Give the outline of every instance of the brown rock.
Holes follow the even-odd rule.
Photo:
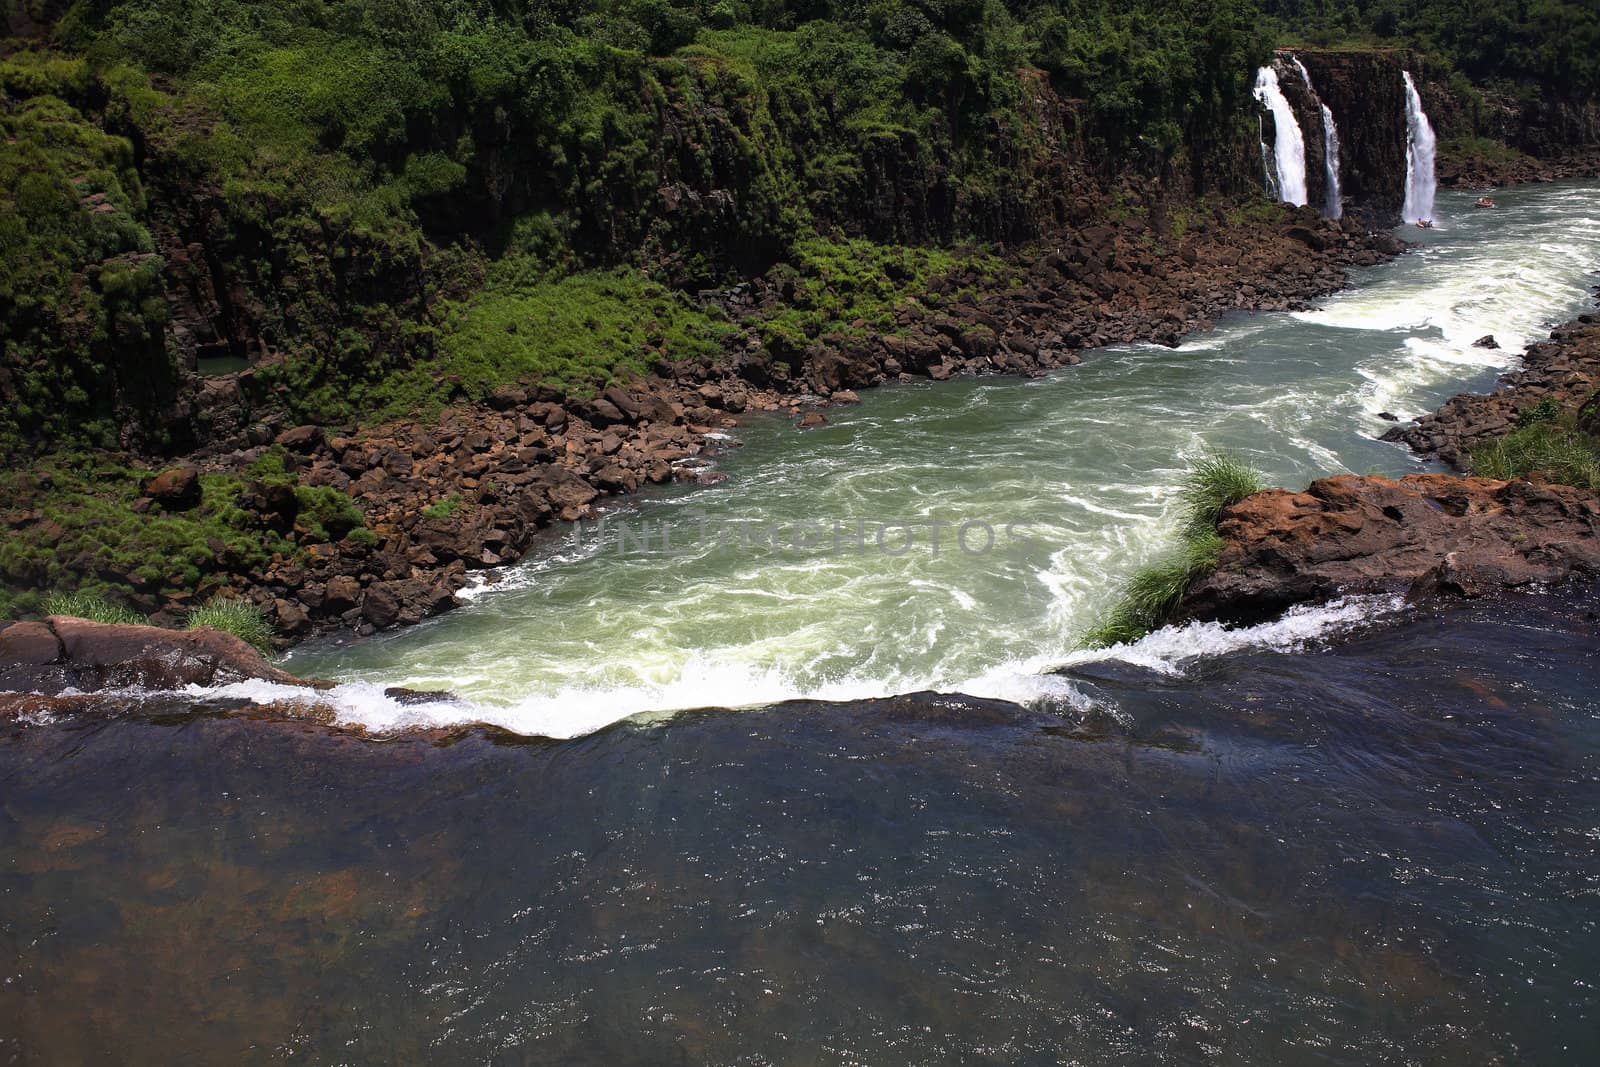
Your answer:
[[[62,656],[63,651],[52,629],[43,622],[18,622],[0,624],[0,670],[4,669],[3,664],[38,666],[55,662]],[[1,675],[0,688],[5,688]]]
[[[1600,573],[1600,495],[1571,487],[1425,473],[1398,480],[1344,475],[1314,482],[1304,493],[1271,490],[1253,495],[1224,511],[1218,529],[1226,542],[1217,569],[1188,591],[1176,616],[1251,623],[1272,617],[1291,605],[1357,593],[1394,593],[1475,595],[1496,589],[1559,581],[1574,573]]]
[[[104,624],[63,616],[52,616],[43,623],[24,624],[28,629],[13,638],[14,625],[0,632],[0,688],[56,694],[69,687],[87,692],[134,687],[167,691],[189,685],[209,686],[258,678],[286,684],[308,684],[270,666],[253,648],[235,636],[214,630],[176,631],[141,625]],[[41,664],[53,645],[56,653]]]
[[[324,595],[324,604],[329,610],[337,613],[348,610],[356,606],[361,601],[361,589],[359,581],[354,577],[346,575],[336,575],[328,580]]]
[[[191,467],[177,467],[165,471],[145,481],[141,489],[143,494],[168,511],[180,511],[192,509],[201,503],[202,491],[198,470]]]
[[[308,453],[318,450],[325,442],[325,434],[321,427],[313,425],[304,425],[284,431],[276,436],[274,443],[291,451]]]
[[[399,617],[401,609],[401,600],[391,583],[377,583],[367,589],[362,601],[362,616],[377,629],[384,629],[394,624]]]

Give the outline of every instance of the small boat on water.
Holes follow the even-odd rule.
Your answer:
[[[1476,202],[1474,206],[1478,208],[1493,208],[1497,206],[1493,200],[1487,196],[1479,198]]]

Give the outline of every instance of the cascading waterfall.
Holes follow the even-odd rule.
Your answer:
[[[1275,125],[1275,141],[1273,154],[1277,196],[1282,200],[1301,207],[1308,202],[1303,136],[1290,104],[1282,92],[1276,72],[1270,66],[1259,68],[1253,95],[1272,113]]]
[[[1435,134],[1424,111],[1420,95],[1409,71],[1403,71],[1407,113],[1407,166],[1405,192],[1402,212],[1403,220],[1408,223],[1432,220],[1436,187],[1435,170]]]
[[[1264,129],[1264,121],[1258,115],[1258,139],[1267,193],[1276,200],[1279,192],[1275,169],[1273,161],[1273,149],[1266,143]]]
[[[1324,213],[1328,218],[1337,219],[1342,218],[1342,195],[1340,187],[1340,143],[1334,118],[1330,108],[1317,94],[1308,71],[1297,56],[1292,59],[1308,91],[1320,107],[1323,126],[1325,156],[1326,192]]]

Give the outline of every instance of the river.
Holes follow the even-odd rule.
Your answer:
[[[1288,485],[1337,469],[1406,471],[1414,461],[1377,440],[1383,410],[1405,417],[1494,376],[1526,341],[1583,306],[1600,245],[1600,195],[1592,184],[1506,191],[1498,213],[1474,213],[1452,192],[1419,253],[1369,271],[1314,312],[1241,318],[1175,351],[1140,346],[1090,355],[1081,367],[1032,381],[969,381],[878,390],[806,434],[777,421],[741,427],[721,487],[664,490],[630,502],[613,520],[637,524],[627,547],[567,529],[457,612],[394,636],[298,649],[289,668],[337,675],[340,716],[374,726],[484,719],[505,727],[368,739],[329,726],[243,718],[200,694],[135,701],[113,718],[0,724],[0,1060],[20,1062],[602,1063],[617,1064],[1577,1063],[1591,1055],[1600,1022],[1593,961],[1600,957],[1600,587],[1588,584],[1467,604],[1343,603],[1242,632],[1188,626],[1106,653],[1074,652],[1073,636],[1106,601],[1108,585],[1158,546],[1184,461],[1207,447],[1234,449]],[[1028,527],[1006,550],[857,552],[742,545],[716,532],[770,520],[946,521],[945,537]],[[396,705],[378,685],[449,686],[466,702]],[[670,555],[635,543],[664,520],[681,527]],[[872,697],[763,707],[782,696]]]
[[[470,606],[411,629],[365,641],[304,644],[284,665],[293,672],[355,682],[340,693],[347,717],[377,727],[483,719],[529,735],[572,736],[632,713],[707,706],[754,706],[794,697],[853,699],[932,689],[1017,699],[1061,691],[1038,671],[1065,658],[1113,594],[1116,580],[1161,549],[1177,507],[1176,487],[1188,463],[1209,448],[1232,451],[1254,463],[1272,484],[1295,487],[1332,472],[1400,474],[1420,467],[1404,448],[1379,442],[1384,412],[1410,419],[1464,388],[1486,388],[1527,344],[1590,305],[1600,251],[1600,197],[1592,183],[1505,190],[1496,211],[1474,211],[1470,192],[1442,194],[1437,229],[1403,231],[1424,247],[1396,262],[1356,272],[1353,286],[1309,313],[1242,316],[1173,350],[1147,345],[1095,351],[1079,366],[1036,379],[972,379],[870,390],[858,406],[828,409],[829,425],[798,434],[785,419],[749,424],[721,466],[729,480],[716,488],[654,491],[614,512],[607,530],[564,531],[475,595]],[[388,685],[451,690],[470,700],[463,706],[401,707],[380,697]],[[1495,336],[1499,350],[1472,347],[1485,334]],[[1262,641],[1302,636],[1268,628]]]

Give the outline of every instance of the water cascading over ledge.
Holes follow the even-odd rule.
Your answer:
[[[1376,229],[1398,225],[1404,196],[1407,142],[1405,87],[1400,72],[1410,65],[1405,54],[1395,49],[1332,49],[1298,48],[1293,53],[1310,74],[1319,99],[1337,119],[1339,184],[1344,216]],[[1308,134],[1309,193],[1314,204],[1324,205],[1322,145],[1314,130],[1319,109],[1299,77],[1287,70],[1287,56],[1279,68],[1284,90]]]
[[[1408,223],[1432,220],[1436,187],[1435,168],[1435,135],[1424,109],[1420,95],[1410,72],[1403,69],[1402,74],[1405,89],[1407,138],[1405,188],[1401,219]]]
[[[1268,184],[1280,199],[1300,207],[1308,203],[1304,138],[1292,107],[1282,91],[1276,71],[1269,65],[1258,70],[1254,93],[1255,97],[1272,115],[1274,130],[1274,143],[1271,155],[1273,165],[1268,174]]]
[[[1319,109],[1323,133],[1323,164],[1325,183],[1323,214],[1328,218],[1339,219],[1343,214],[1343,201],[1340,183],[1340,142],[1336,123],[1331,109],[1316,91],[1309,72],[1298,57],[1290,56],[1307,91]]]

